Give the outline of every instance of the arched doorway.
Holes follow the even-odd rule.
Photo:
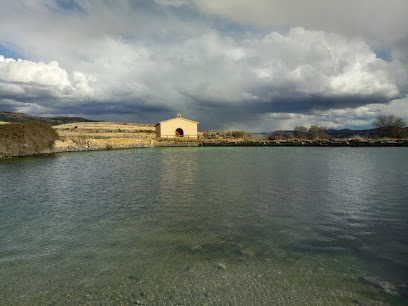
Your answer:
[[[176,137],[183,137],[184,134],[182,129],[180,128],[178,128],[175,133],[176,133]]]

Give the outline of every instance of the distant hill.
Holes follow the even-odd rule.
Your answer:
[[[375,129],[357,130],[343,129],[339,130],[331,129],[328,129],[324,130],[326,134],[334,138],[349,138],[357,136],[366,137],[380,136],[381,134],[381,130],[379,129]]]
[[[383,133],[382,129],[375,129],[355,130],[347,129],[343,129],[339,130],[333,129],[325,129],[324,132],[328,135],[333,138],[343,139],[356,137],[358,136],[368,138],[372,138],[376,136],[382,137]],[[285,129],[284,134],[294,133],[295,132],[290,130],[286,130]],[[407,136],[408,134],[408,127],[406,127],[405,129]],[[266,136],[268,134],[257,133],[260,135],[264,135]]]
[[[19,122],[19,123],[31,121],[39,121],[47,124],[56,125],[71,123],[80,122],[98,122],[98,121],[86,119],[87,118],[77,117],[43,117],[33,116],[21,113],[16,113],[6,112],[0,111],[0,121],[9,122]]]
[[[378,136],[383,136],[383,132],[382,130],[377,128],[377,129],[356,130],[345,129],[339,130],[331,129],[325,130],[325,133],[334,138],[349,138],[357,136],[366,137],[373,138],[371,137]],[[408,136],[408,127],[405,127],[405,132]]]

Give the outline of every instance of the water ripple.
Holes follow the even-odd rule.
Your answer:
[[[129,304],[139,302],[154,304],[267,304],[350,304],[356,301],[362,304],[400,303],[405,301],[403,285],[408,283],[408,206],[408,168],[405,148],[194,148],[171,148],[62,154],[49,157],[22,158],[0,163],[0,304]],[[357,280],[367,276],[392,283],[387,292]]]

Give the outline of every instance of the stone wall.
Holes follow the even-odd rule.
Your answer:
[[[53,152],[61,152],[84,151],[102,150],[113,149],[137,148],[140,147],[150,147],[154,145],[154,140],[146,138],[105,138],[101,139],[89,138],[71,137],[61,140],[57,140],[54,147]]]

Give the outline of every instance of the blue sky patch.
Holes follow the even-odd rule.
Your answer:
[[[12,58],[17,60],[19,58],[23,58],[22,54],[18,52],[8,48],[1,44],[0,45],[0,55],[2,55],[6,58]]]
[[[392,60],[392,59],[391,55],[389,51],[384,49],[377,49],[379,50],[374,50],[374,53],[375,51],[377,57],[389,62],[393,61]]]
[[[58,8],[63,11],[71,12],[84,13],[84,11],[81,7],[81,6],[76,3],[76,1],[72,0],[55,0],[55,2]]]

